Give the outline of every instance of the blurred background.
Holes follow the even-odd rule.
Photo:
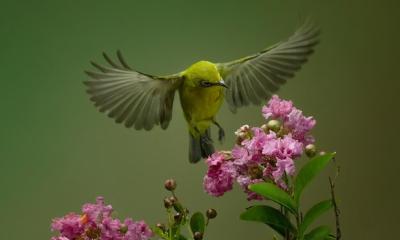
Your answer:
[[[32,239],[50,239],[50,219],[79,209],[84,202],[93,202],[99,194],[114,206],[119,217],[131,216],[135,219],[145,219],[150,225],[166,219],[161,199],[168,194],[163,188],[164,179],[174,177],[178,183],[178,194],[192,211],[215,207],[220,214],[209,227],[206,239],[271,239],[271,230],[261,224],[244,222],[237,217],[249,205],[239,187],[221,198],[212,198],[202,191],[202,181],[205,171],[205,164],[190,165],[187,160],[188,136],[178,97],[175,102],[173,120],[166,131],[157,128],[149,132],[127,129],[101,114],[93,107],[86,94],[82,83],[86,78],[82,70],[90,68],[89,60],[101,61],[102,50],[113,54],[118,48],[122,50],[129,64],[138,70],[153,74],[166,74],[178,72],[197,60],[225,61],[248,55],[288,37],[303,19],[310,17],[322,28],[321,42],[311,59],[298,74],[281,89],[279,96],[293,100],[298,108],[317,119],[318,123],[314,133],[319,148],[329,151],[337,151],[337,159],[342,169],[337,185],[337,194],[342,213],[341,220],[344,239],[392,239],[399,225],[399,196],[397,176],[400,166],[397,150],[400,118],[397,94],[400,89],[398,73],[400,48],[398,1],[343,0],[333,1],[289,0],[229,1],[154,1],[93,1],[19,1],[1,0],[0,17],[1,126],[0,143],[0,239],[9,240]],[[233,144],[235,130],[243,124],[261,125],[263,121],[259,106],[247,107],[232,115],[225,104],[218,117],[228,134],[224,145],[217,145],[218,149],[230,149]],[[320,176],[307,191],[303,203],[306,208],[312,203],[329,197],[328,175],[333,173],[332,169]],[[333,226],[333,214],[325,215],[324,221]]]

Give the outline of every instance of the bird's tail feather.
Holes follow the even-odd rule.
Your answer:
[[[189,146],[189,161],[192,163],[197,163],[202,158],[206,158],[215,152],[210,132],[210,128],[209,127],[202,136],[201,134],[199,138],[194,137],[192,134],[189,134],[190,141]]]

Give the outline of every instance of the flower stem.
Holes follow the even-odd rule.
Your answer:
[[[340,169],[341,168],[337,167],[337,172],[335,177],[333,181],[331,178],[332,177],[329,177],[329,181],[331,190],[331,196],[334,209],[335,216],[336,230],[336,240],[340,240],[341,238],[341,233],[339,217],[340,215],[340,211],[338,207],[335,195],[335,181],[339,173]]]

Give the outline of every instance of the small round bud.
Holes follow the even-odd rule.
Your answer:
[[[167,180],[166,180],[164,184],[165,188],[169,191],[174,191],[176,188],[176,181],[173,179],[169,179]]]
[[[166,231],[166,227],[165,224],[161,223],[157,223],[156,226],[158,228],[164,232]]]
[[[281,124],[278,120],[270,120],[269,122],[268,120],[267,127],[267,128],[275,132],[278,132],[280,130]]]
[[[263,124],[261,127],[261,128],[264,132],[268,132],[269,128],[268,130],[268,125],[267,124]]]
[[[319,154],[321,156],[325,155],[327,153],[324,151],[320,151]]]
[[[206,211],[206,215],[208,219],[214,219],[217,215],[217,211],[214,209],[211,208]]]
[[[172,196],[170,197],[169,198],[169,199],[172,204],[173,205],[177,203],[178,201],[176,197]]]
[[[202,240],[203,238],[203,234],[200,232],[195,232],[193,238],[194,236],[194,240]]]
[[[166,197],[168,198],[164,198],[164,204],[165,208],[170,208],[174,205],[173,204],[170,199],[171,198]]]
[[[310,157],[310,158],[315,156],[317,152],[316,150],[316,146],[313,144],[308,144],[305,148],[305,152],[308,157]]]
[[[182,214],[178,212],[178,213],[175,214],[174,217],[175,222],[180,223],[182,219]]]

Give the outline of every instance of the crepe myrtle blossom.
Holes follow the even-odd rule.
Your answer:
[[[111,216],[113,211],[112,205],[104,205],[104,197],[98,197],[95,203],[87,203],[83,205],[81,214],[71,213],[68,214],[63,217],[53,219],[51,226],[52,230],[58,232],[59,236],[52,237],[51,240],[66,240],[89,239],[112,240],[146,240],[152,237],[153,233],[144,221],[134,221],[129,218],[122,222],[118,219]]]
[[[244,125],[238,129],[235,133],[237,140],[235,145],[231,151],[217,152],[210,156],[206,161],[208,168],[207,172],[204,178],[204,188],[207,193],[213,196],[221,196],[232,189],[235,181],[239,184],[247,195],[247,200],[262,200],[263,198],[248,189],[248,185],[260,182],[271,182],[275,184],[286,191],[291,191],[287,187],[288,178],[295,174],[295,160],[302,156],[305,150],[309,156],[310,143],[314,142],[314,138],[310,134],[311,129],[315,126],[316,122],[313,117],[307,117],[303,115],[302,111],[296,108],[291,101],[281,99],[275,94],[268,103],[262,108],[262,112],[267,122],[260,127],[251,127],[248,125]]]
[[[222,196],[226,192],[232,189],[236,172],[234,168],[233,163],[229,161],[225,161],[225,156],[222,152],[218,152],[211,155],[206,161],[208,168],[207,174],[204,179],[204,188],[210,195],[215,196]]]

